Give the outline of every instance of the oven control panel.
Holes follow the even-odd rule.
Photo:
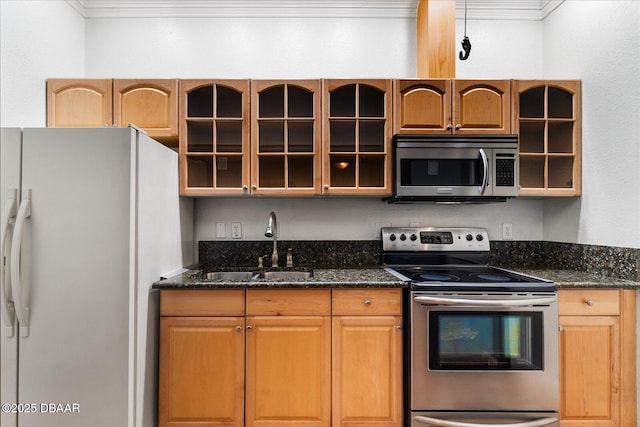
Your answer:
[[[383,246],[383,251],[416,251],[420,252],[429,251],[490,251],[490,243],[487,231],[482,228],[453,228],[431,227],[410,228],[394,227],[385,227],[381,229],[381,238]]]

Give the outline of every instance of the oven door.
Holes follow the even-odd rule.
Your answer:
[[[395,195],[399,197],[424,197],[445,196],[470,197],[493,196],[489,178],[492,165],[492,148],[438,148],[434,147],[424,148],[411,148],[397,147],[395,154]]]
[[[555,293],[448,293],[444,294],[413,291],[411,304],[410,403],[412,411],[557,411],[559,407],[558,340],[557,298]]]

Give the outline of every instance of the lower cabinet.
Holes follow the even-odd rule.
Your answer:
[[[636,382],[635,333],[636,323],[635,308],[636,290],[604,289],[560,289],[559,294],[560,354],[560,365],[561,427],[636,427]]]
[[[221,426],[272,427],[291,426],[328,427],[400,427],[402,422],[401,376],[402,372],[401,289],[267,289],[215,290],[161,290],[159,426]]]

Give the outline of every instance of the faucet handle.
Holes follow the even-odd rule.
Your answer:
[[[292,248],[288,248],[286,256],[286,267],[289,268],[293,268],[293,261],[292,252]]]

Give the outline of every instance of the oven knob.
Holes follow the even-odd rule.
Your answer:
[[[473,239],[473,238],[472,234],[467,234],[466,236],[466,240],[468,241],[472,241]]]
[[[416,241],[417,239],[417,238],[416,234],[412,234],[410,237],[411,242],[412,241]]]
[[[400,239],[401,241],[405,241],[406,240],[406,236],[404,233],[400,235]]]
[[[389,237],[390,242],[391,241],[395,241],[396,240],[396,236],[395,234],[391,234]]]
[[[476,237],[477,241],[482,241],[483,239],[483,235],[479,234]]]

